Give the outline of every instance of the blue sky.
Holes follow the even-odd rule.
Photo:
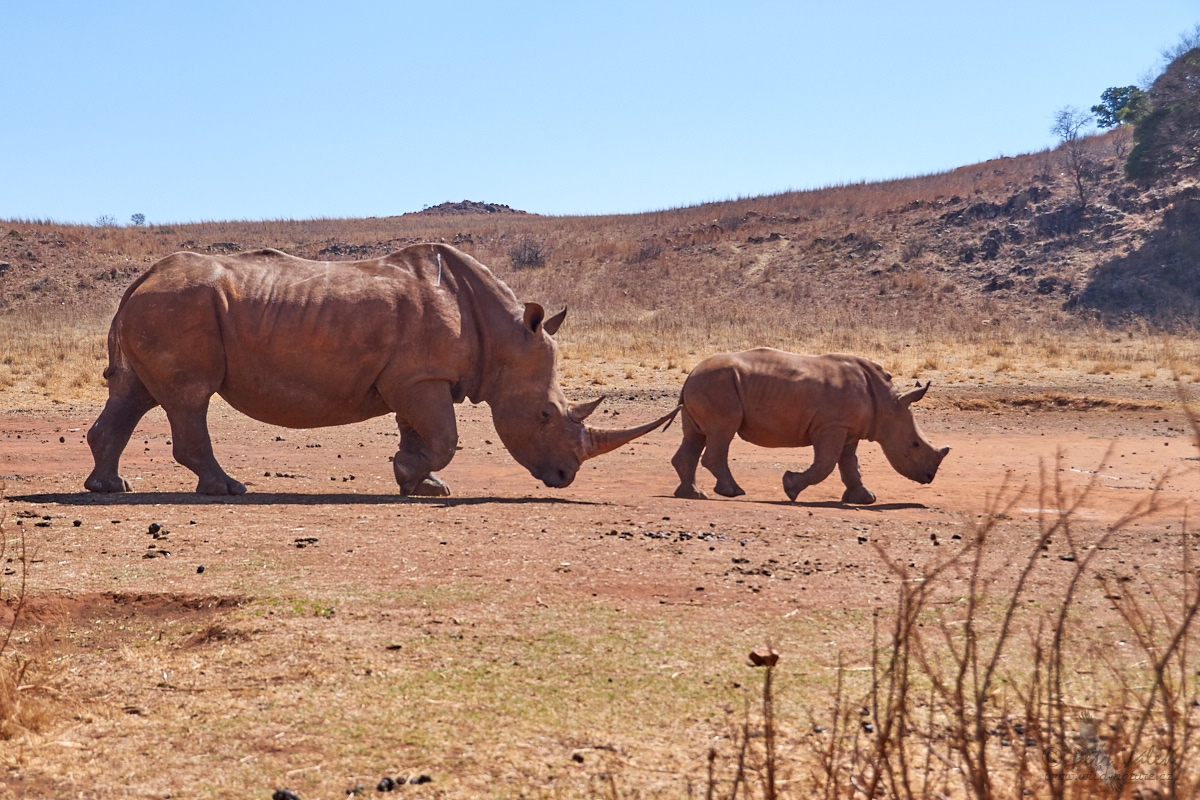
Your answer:
[[[547,214],[622,213],[860,180],[920,174],[1048,146],[1051,115],[1061,105],[1091,106],[1106,87],[1136,83],[1156,64],[1159,52],[1200,21],[1200,2],[1009,0],[1003,3],[846,0],[839,2],[420,2],[36,2],[0,0],[0,218],[90,222],[105,214],[125,223],[134,212],[154,223],[233,219],[387,216],[450,200],[482,200]]]

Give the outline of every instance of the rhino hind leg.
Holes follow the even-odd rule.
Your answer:
[[[701,462],[717,479],[714,489],[716,493],[725,497],[735,497],[744,495],[745,491],[738,485],[731,472],[728,462],[729,449],[733,436],[732,432],[726,434],[708,435]]]
[[[685,432],[683,440],[679,448],[673,457],[671,462],[679,477],[680,484],[673,493],[675,497],[685,499],[707,500],[707,495],[696,485],[696,472],[705,443],[704,437],[698,433],[690,434],[685,424]]]
[[[119,459],[140,419],[158,404],[132,369],[122,368],[109,376],[109,397],[100,415],[87,432],[86,438],[94,458],[94,469],[85,481],[85,488],[91,492],[110,493],[131,491],[130,484],[119,475]]]
[[[245,485],[225,473],[215,458],[207,425],[208,396],[201,402],[164,406],[172,432],[174,459],[197,475],[198,481],[196,493],[215,496],[241,495],[247,491]]]

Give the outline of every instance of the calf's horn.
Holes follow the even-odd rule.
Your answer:
[[[610,452],[674,419],[683,406],[678,406],[669,413],[652,422],[632,428],[620,430],[605,430],[586,427],[583,434],[583,452],[582,459],[586,460]]]

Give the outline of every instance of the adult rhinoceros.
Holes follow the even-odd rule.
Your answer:
[[[538,303],[520,304],[510,289],[475,258],[443,244],[412,245],[380,259],[349,262],[313,262],[268,249],[232,255],[177,253],[159,261],[127,289],[109,331],[108,402],[87,435],[96,465],[84,486],[94,492],[130,491],[118,472],[119,458],[139,420],[149,409],[161,404],[170,424],[175,459],[199,477],[197,492],[210,495],[242,494],[246,486],[224,473],[214,456],[205,417],[211,395],[217,394],[246,415],[274,425],[307,428],[347,424],[394,412],[401,436],[392,467],[402,495],[447,495],[450,489],[432,473],[450,463],[458,441],[453,405],[465,399],[490,404],[497,433],[514,458],[549,487],[569,486],[582,461],[612,450],[668,421],[672,415],[628,430],[595,430],[582,423],[600,400],[571,407],[556,382],[554,335],[565,317],[565,310],[548,319]]]
[[[863,485],[856,452],[859,440],[878,441],[892,467],[905,477],[923,484],[931,483],[949,447],[934,448],[917,427],[909,406],[923,398],[930,384],[902,394],[893,387],[890,374],[874,361],[850,355],[803,356],[768,348],[716,355],[704,359],[692,370],[681,391],[683,442],[671,461],[681,479],[675,497],[707,499],[695,482],[698,461],[717,477],[715,492],[729,498],[744,494],[729,470],[728,453],[733,435],[763,447],[814,447],[813,464],[803,472],[784,472],[784,491],[792,501],[805,488],[825,480],[837,464],[845,487],[842,503],[871,504],[877,497]]]

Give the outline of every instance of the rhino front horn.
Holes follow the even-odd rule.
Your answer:
[[[583,436],[584,443],[582,459],[586,460],[610,452],[674,419],[683,406],[678,406],[666,415],[652,422],[632,428],[621,430],[603,430],[586,427]]]

